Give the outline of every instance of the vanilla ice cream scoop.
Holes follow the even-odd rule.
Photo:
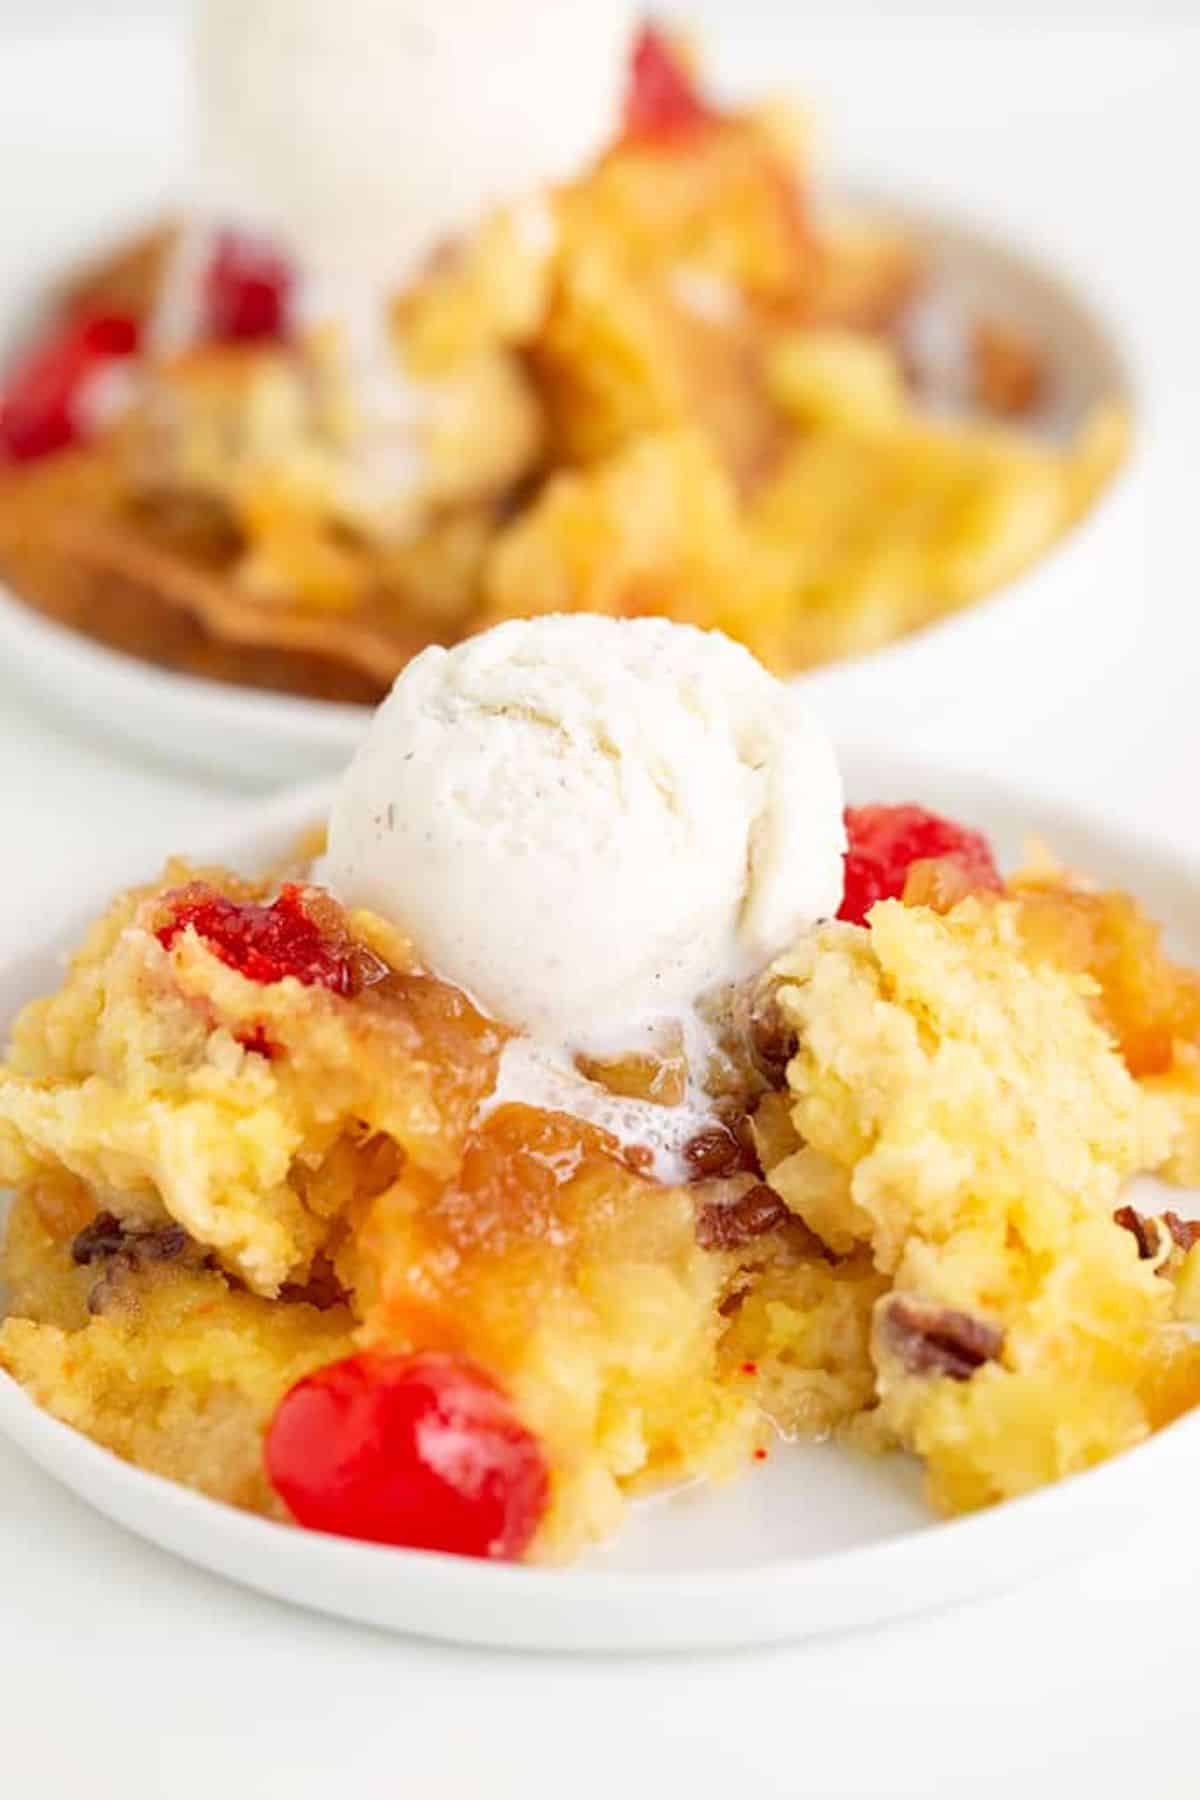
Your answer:
[[[488,209],[570,175],[613,134],[636,11],[629,0],[327,0],[202,0],[199,18],[198,97],[202,210],[270,232],[303,268],[347,280],[402,280],[449,235],[473,226]]]
[[[332,814],[324,877],[347,905],[368,907],[405,927],[434,971],[469,991],[490,1014],[540,1040],[572,1048],[631,1048],[654,1022],[688,1013],[699,994],[760,968],[805,926],[836,911],[842,894],[844,838],[841,781],[831,745],[797,698],[727,637],[664,621],[572,615],[506,623],[453,649],[428,649],[401,674],[343,781]]]

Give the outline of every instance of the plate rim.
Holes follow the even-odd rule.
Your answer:
[[[956,1540],[957,1545],[990,1532],[998,1519],[1008,1521],[1061,1505],[1084,1490],[1093,1496],[1113,1470],[1125,1471],[1135,1458],[1143,1469],[1151,1453],[1159,1460],[1187,1434],[1186,1427],[1200,1428],[1200,1413],[1184,1413],[1146,1439],[1108,1459],[1032,1491],[967,1514],[944,1518],[931,1513],[927,1522],[900,1529],[877,1542],[802,1555],[781,1556],[758,1564],[701,1569],[627,1570],[572,1564],[523,1564],[357,1540],[286,1524],[242,1509],[133,1464],[39,1406],[15,1379],[0,1369],[0,1431],[43,1468],[47,1466],[29,1446],[44,1427],[46,1441],[64,1444],[85,1463],[102,1468],[131,1496],[147,1490],[178,1514],[220,1520],[249,1543],[301,1545],[346,1561],[423,1569],[470,1579],[485,1574],[496,1587],[524,1586],[557,1591],[579,1581],[630,1597],[649,1589],[686,1590],[690,1600],[709,1599],[742,1589],[749,1578],[777,1580],[818,1568],[835,1575],[903,1553],[916,1542]],[[9,1430],[15,1418],[29,1420],[31,1429]],[[63,1483],[92,1506],[96,1503],[69,1482]]]

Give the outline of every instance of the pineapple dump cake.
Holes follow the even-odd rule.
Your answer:
[[[120,896],[84,937],[60,990],[23,1010],[0,1077],[0,1179],[15,1190],[5,1244],[0,1363],[42,1407],[124,1458],[236,1506],[323,1532],[484,1557],[563,1561],[617,1529],[629,1497],[688,1479],[724,1480],[811,1436],[920,1457],[934,1507],[956,1513],[1021,1494],[1136,1445],[1200,1399],[1200,1232],[1181,1197],[1153,1216],[1132,1206],[1125,1184],[1145,1172],[1182,1185],[1200,1178],[1200,976],[1171,962],[1138,905],[1041,858],[1005,879],[980,833],[914,805],[844,807],[834,754],[797,699],[730,640],[673,623],[574,616],[509,623],[454,650],[429,649],[403,674],[335,798],[326,852],[311,866],[264,879],[175,861],[155,883]]]
[[[31,606],[118,649],[177,670],[332,700],[377,702],[412,655],[513,617],[575,610],[668,617],[734,635],[778,673],[873,649],[996,590],[1034,562],[1087,511],[1123,458],[1127,426],[1119,394],[1073,408],[1068,371],[1003,317],[970,316],[909,233],[870,213],[820,201],[804,124],[772,102],[736,110],[710,96],[682,47],[651,27],[633,36],[612,0],[565,7],[491,0],[487,7],[372,0],[206,0],[209,46],[197,69],[204,152],[197,194],[179,196],[180,216],[67,285],[9,369],[0,398],[0,576]]]

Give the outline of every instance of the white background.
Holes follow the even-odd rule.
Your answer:
[[[1193,1494],[1164,1493],[1161,1527],[1117,1554],[1015,1596],[948,1616],[809,1648],[703,1659],[558,1661],[464,1652],[386,1639],[260,1601],[173,1563],[97,1520],[11,1453],[0,1450],[0,1576],[6,1640],[0,1695],[0,1767],[20,1794],[142,1797],[413,1795],[415,1800],[651,1794],[878,1795],[1196,1793],[1196,1667],[1200,1657],[1200,1543]],[[1012,776],[1139,826],[1200,857],[1200,639],[1197,561],[1200,269],[1194,244],[1200,18],[1186,0],[1147,6],[1050,5],[817,7],[707,0],[720,66],[731,83],[787,78],[812,97],[836,160],[998,224],[1084,278],[1128,333],[1144,385],[1149,487],[1143,579],[1126,596],[1138,623],[1134,653],[1045,729],[1023,730],[1020,691],[1013,692],[1011,741],[997,761]],[[181,95],[168,52],[150,80],[123,84],[118,6],[77,0],[0,0],[0,264],[70,249],[97,228],[97,174],[106,214],[130,217],[170,184],[170,138]],[[0,955],[37,940],[43,910],[159,852],[238,802],[160,767],[140,766],[29,707],[16,669],[0,675],[0,797],[7,850],[0,890]],[[78,20],[43,57],[12,48],[41,21]],[[74,33],[104,25],[118,48],[104,56]],[[177,9],[143,2],[140,16],[159,21]]]

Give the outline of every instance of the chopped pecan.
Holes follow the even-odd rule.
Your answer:
[[[785,1017],[775,988],[761,986],[740,992],[735,1003],[735,1020],[753,1067],[772,1088],[784,1087],[787,1066],[798,1048],[798,1033]]]
[[[682,1155],[692,1181],[732,1174],[742,1165],[743,1147],[734,1131],[720,1122],[715,1122],[710,1126],[700,1131],[683,1146]]]
[[[1114,1222],[1131,1233],[1137,1243],[1139,1258],[1143,1260],[1151,1259],[1158,1253],[1160,1241],[1159,1229],[1155,1220],[1139,1213],[1129,1204],[1116,1209],[1113,1215]]]
[[[783,1201],[765,1183],[759,1183],[746,1190],[738,1199],[724,1203],[710,1203],[701,1208],[697,1218],[696,1237],[701,1247],[708,1250],[732,1250],[776,1229],[787,1221],[790,1215]]]
[[[960,1381],[969,1379],[983,1364],[998,1358],[1003,1347],[1003,1334],[997,1326],[966,1313],[909,1295],[894,1294],[886,1301],[882,1310],[882,1332],[885,1343],[910,1373],[945,1376]]]
[[[1164,1212],[1160,1219],[1140,1214],[1132,1206],[1126,1205],[1117,1209],[1113,1215],[1114,1221],[1132,1234],[1137,1242],[1139,1257],[1144,1260],[1156,1257],[1161,1246],[1161,1228],[1165,1227],[1174,1247],[1186,1254],[1200,1239],[1200,1220],[1185,1220],[1172,1210]]]
[[[191,1242],[184,1226],[173,1224],[138,1233],[130,1247],[134,1256],[146,1262],[163,1263],[173,1261],[183,1256]]]
[[[111,1212],[101,1211],[77,1234],[72,1243],[72,1259],[77,1265],[84,1266],[116,1254],[124,1247],[125,1231],[119,1220]]]
[[[189,1242],[187,1231],[177,1224],[149,1227],[125,1225],[112,1212],[100,1212],[72,1241],[72,1258],[77,1265],[85,1266],[120,1254],[149,1262],[166,1262],[181,1256]]]
[[[125,1225],[111,1212],[103,1211],[76,1235],[71,1247],[72,1260],[79,1266],[87,1268],[102,1263],[103,1269],[88,1295],[88,1310],[95,1315],[105,1312],[118,1296],[125,1278],[150,1265],[174,1262],[193,1251],[192,1266],[207,1264],[208,1254],[195,1245],[184,1228],[176,1223],[154,1226]]]
[[[309,1304],[318,1310],[327,1310],[346,1301],[346,1293],[331,1263],[325,1257],[319,1257],[314,1263],[306,1281],[302,1283],[286,1283],[281,1290],[279,1297],[282,1302]]]
[[[1166,1211],[1163,1216],[1163,1220],[1176,1247],[1187,1253],[1200,1239],[1200,1220],[1185,1220],[1173,1211]]]
[[[114,1263],[110,1268],[110,1272],[103,1275],[93,1284],[88,1293],[86,1302],[88,1313],[93,1316],[101,1316],[119,1306],[120,1284],[119,1278],[115,1278],[113,1271],[123,1271],[128,1269],[129,1265],[122,1263]]]

